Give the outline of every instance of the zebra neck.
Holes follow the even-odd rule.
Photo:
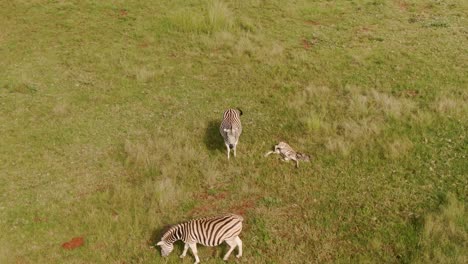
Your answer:
[[[182,230],[184,227],[184,225],[183,224],[179,224],[171,231],[171,235],[166,239],[167,242],[173,244],[171,243],[175,243],[174,242],[182,239]]]

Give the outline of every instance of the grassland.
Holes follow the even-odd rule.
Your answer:
[[[0,263],[192,263],[192,257],[180,261],[181,244],[169,258],[163,260],[158,250],[151,248],[165,226],[196,217],[228,212],[244,214],[244,257],[230,263],[467,263],[468,231],[466,204],[468,200],[468,28],[468,6],[466,1],[378,0],[326,1],[233,0],[229,1],[71,1],[0,1]],[[238,157],[228,162],[217,128],[224,109],[235,106],[242,108],[244,131],[238,147]],[[262,157],[278,140],[285,140],[297,149],[315,156],[310,164],[303,163],[298,169],[273,157]],[[224,248],[198,248],[202,263],[220,263]],[[74,237],[84,237],[84,246],[68,251],[60,246]]]

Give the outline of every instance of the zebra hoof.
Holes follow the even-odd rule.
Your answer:
[[[242,257],[242,255],[236,255],[236,258],[238,258]]]
[[[185,256],[186,255],[180,255],[179,258],[183,259]]]

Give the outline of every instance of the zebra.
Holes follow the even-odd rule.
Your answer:
[[[292,149],[286,142],[279,142],[278,144],[274,146],[274,151],[269,151],[269,152],[265,154],[265,157],[273,153],[279,154],[283,159],[285,161],[294,160],[296,163],[296,168],[298,168],[299,164],[299,160],[305,161],[308,162],[310,161],[310,156],[306,154],[297,152]]]
[[[238,249],[237,259],[242,256],[242,242],[238,235],[241,233],[242,227],[243,217],[238,215],[229,213],[223,215],[189,220],[191,221],[178,224],[172,227],[162,236],[161,241],[156,244],[161,247],[161,253],[163,257],[169,256],[173,249],[173,244],[175,241],[182,240],[185,244],[183,252],[180,256],[181,259],[185,257],[189,247],[190,247],[195,258],[195,264],[200,262],[197,251],[197,243],[207,246],[216,246],[225,241],[231,247],[222,259],[226,261],[237,245]]]
[[[219,129],[220,133],[223,137],[227,150],[227,154],[228,160],[230,157],[230,150],[233,149],[234,157],[236,157],[236,147],[238,143],[239,138],[242,132],[242,127],[240,117],[243,113],[240,109],[227,109],[223,115],[223,120],[221,124]]]

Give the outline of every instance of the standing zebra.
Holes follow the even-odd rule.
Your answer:
[[[173,244],[175,241],[182,240],[185,244],[183,252],[180,258],[185,258],[188,248],[190,247],[194,256],[196,261],[195,264],[200,262],[197,252],[196,244],[198,243],[207,246],[216,246],[225,241],[231,247],[222,259],[226,260],[237,245],[239,248],[237,258],[242,257],[242,242],[238,235],[241,233],[243,219],[241,216],[233,214],[224,214],[226,215],[196,219],[173,226],[164,234],[161,241],[156,244],[161,247],[162,255],[164,258],[171,253],[173,249]]]
[[[239,138],[242,132],[242,128],[240,118],[243,112],[239,109],[227,109],[223,115],[223,120],[220,126],[219,132],[223,136],[224,142],[227,148],[227,154],[228,160],[230,157],[230,150],[233,149],[234,157],[236,157],[236,147],[238,143]]]

